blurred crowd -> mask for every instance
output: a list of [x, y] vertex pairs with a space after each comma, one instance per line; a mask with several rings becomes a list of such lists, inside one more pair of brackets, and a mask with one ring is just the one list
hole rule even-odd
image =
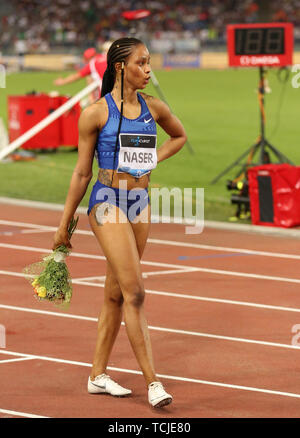
[[[227, 23], [257, 22], [259, 11], [258, 4], [252, 0], [150, 0], [146, 3], [138, 0], [134, 1], [124, 0], [120, 1], [102, 0], [1, 0], [1, 14], [0, 51], [7, 50], [14, 45], [15, 52], [22, 53], [31, 52], [47, 53], [53, 48], [61, 46], [78, 47], [83, 48], [98, 42], [99, 48], [103, 41], [125, 35], [132, 29], [133, 24], [122, 17], [122, 12], [126, 10], [148, 8], [151, 12], [150, 16], [138, 22], [138, 28], [148, 39], [155, 38], [196, 38], [204, 44], [213, 41], [225, 41]], [[271, 21], [289, 21], [295, 24], [295, 35], [300, 37], [300, 0], [271, 0]]]

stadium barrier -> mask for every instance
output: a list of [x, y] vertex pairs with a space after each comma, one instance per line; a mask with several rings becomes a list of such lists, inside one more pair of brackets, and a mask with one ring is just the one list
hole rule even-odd
[[[204, 51], [197, 54], [182, 54], [166, 55], [155, 53], [151, 53], [151, 65], [153, 70], [157, 70], [165, 68], [196, 68], [203, 69], [224, 69], [228, 68], [228, 56], [226, 51], [221, 52], [211, 51]], [[42, 55], [24, 55], [24, 69], [55, 71], [61, 71], [69, 69], [73, 69], [79, 64], [81, 60], [80, 56], [65, 54], [46, 54]], [[15, 70], [18, 68], [18, 57], [14, 56], [4, 56], [3, 61], [10, 69]], [[300, 64], [300, 51], [295, 51], [293, 55], [293, 64]]]
[[163, 67], [168, 68], [200, 68], [201, 66], [201, 55], [197, 54], [167, 54], [163, 56]]
[[41, 69], [45, 70], [50, 71], [64, 70], [69, 68], [72, 69], [80, 62], [80, 57], [78, 56], [63, 54], [62, 55], [58, 54], [46, 54], [42, 55], [36, 54], [31, 55], [24, 55], [24, 68], [29, 69], [35, 69], [39, 70]]
[[202, 56], [201, 57], [201, 68], [204, 69], [224, 69], [228, 67], [228, 56], [226, 52], [203, 52]]
[[[151, 54], [151, 65], [153, 69], [162, 69], [166, 67], [177, 68], [224, 68], [228, 67], [227, 52], [204, 52], [200, 54], [167, 54], [163, 55], [157, 53]], [[24, 55], [24, 68], [27, 69], [40, 70], [55, 71], [71, 69], [80, 63], [80, 57], [78, 56], [63, 54], [47, 54], [43, 55]], [[16, 60], [15, 57], [10, 61], [16, 64]], [[9, 62], [8, 57], [5, 61]]]

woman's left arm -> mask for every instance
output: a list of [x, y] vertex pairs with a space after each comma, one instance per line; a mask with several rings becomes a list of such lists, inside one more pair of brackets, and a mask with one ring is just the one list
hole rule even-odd
[[162, 145], [157, 151], [157, 155], [158, 163], [170, 157], [175, 154], [183, 147], [187, 140], [187, 136], [183, 126], [179, 119], [172, 113], [167, 105], [163, 102], [155, 98], [155, 112], [157, 116], [156, 121], [166, 133], [169, 137]]

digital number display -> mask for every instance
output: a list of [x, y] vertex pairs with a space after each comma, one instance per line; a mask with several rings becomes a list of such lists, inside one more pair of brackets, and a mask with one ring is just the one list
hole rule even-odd
[[284, 28], [280, 27], [273, 27], [271, 28], [253, 28], [235, 29], [235, 55], [280, 55], [284, 54], [284, 46], [285, 48], [284, 39]]
[[293, 58], [294, 42], [293, 27], [293, 23], [277, 22], [270, 23], [251, 23], [231, 24], [227, 25], [227, 38], [228, 60], [229, 66], [236, 67], [261, 67], [265, 66], [274, 67], [281, 67], [289, 65], [293, 65]]

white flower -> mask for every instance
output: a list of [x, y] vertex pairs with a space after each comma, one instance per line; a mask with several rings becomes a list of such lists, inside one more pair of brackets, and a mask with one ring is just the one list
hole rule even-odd
[[64, 262], [66, 257], [66, 254], [62, 252], [55, 252], [54, 255], [54, 261], [59, 263], [60, 262]]

